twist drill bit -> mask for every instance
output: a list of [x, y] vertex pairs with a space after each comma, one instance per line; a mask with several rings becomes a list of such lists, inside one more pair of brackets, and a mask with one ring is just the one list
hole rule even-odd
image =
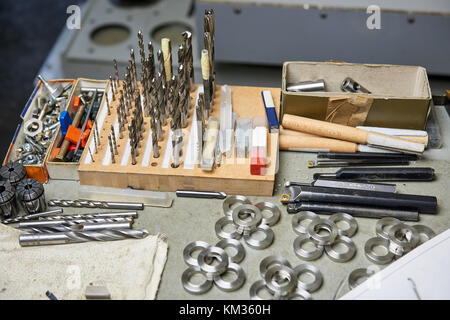
[[179, 104], [181, 116], [181, 127], [186, 128], [188, 124], [189, 108], [189, 103], [190, 99], [189, 90], [185, 90], [187, 89], [186, 83], [185, 70], [183, 65], [180, 65], [178, 69], [179, 75], [180, 75], [179, 84], [179, 91], [180, 95], [179, 100]]
[[97, 138], [94, 130], [93, 136], [94, 140], [95, 154], [99, 153], [98, 152], [97, 143]]
[[192, 42], [192, 36], [191, 32], [185, 30], [182, 34], [184, 42], [184, 45], [186, 49], [187, 53], [186, 55], [187, 75], [189, 79], [189, 87], [191, 91], [195, 89], [194, 72], [193, 63]]
[[[119, 86], [119, 74], [118, 67], [116, 59], [113, 59], [113, 62], [115, 75], [116, 91], [117, 89], [118, 84]], [[117, 93], [117, 91], [115, 92]]]
[[205, 114], [204, 118], [208, 120], [211, 107], [211, 94], [209, 77], [210, 75], [210, 68], [208, 54], [208, 50], [204, 49], [203, 48], [201, 55], [201, 66], [203, 82], [204, 92], [204, 114]]
[[111, 125], [111, 133], [114, 149], [114, 150], [115, 155], [118, 155], [117, 143], [115, 133], [114, 127], [115, 126]]
[[61, 244], [94, 241], [106, 241], [121, 240], [131, 238], [141, 239], [146, 237], [149, 233], [146, 229], [121, 229], [119, 230], [87, 231], [74, 231], [63, 233], [53, 233], [31, 234], [24, 234], [19, 236], [19, 242], [21, 246], [32, 246], [52, 244]]
[[121, 216], [111, 217], [104, 217], [100, 216], [98, 217], [95, 215], [82, 214], [80, 215], [58, 216], [52, 216], [47, 218], [40, 219], [36, 221], [30, 221], [29, 223], [21, 222], [20, 227], [35, 227], [41, 225], [47, 226], [64, 224], [69, 226], [74, 225], [88, 223], [92, 224], [96, 223], [100, 224], [107, 223], [112, 223], [123, 222], [132, 223], [134, 222], [134, 218], [130, 216], [126, 216], [120, 217]]
[[109, 76], [109, 80], [112, 88], [112, 92], [116, 92], [116, 88], [117, 89], [115, 85], [115, 83], [112, 78], [112, 76]]
[[149, 77], [150, 79], [154, 77], [155, 75], [155, 66], [154, 51], [153, 47], [152, 42], [149, 42], [148, 45], [148, 49], [149, 53], [148, 57], [149, 63], [148, 62], [149, 72]]
[[110, 146], [111, 160], [112, 164], [115, 164], [114, 147], [113, 147], [111, 135], [108, 135], [109, 145]]
[[57, 214], [59, 214], [63, 213], [63, 209], [62, 208], [58, 208], [58, 209], [51, 210], [34, 214], [30, 214], [25, 216], [21, 216], [13, 218], [6, 219], [1, 221], [3, 224], [9, 224], [18, 223], [24, 221], [37, 219], [41, 217], [45, 217]]
[[157, 131], [156, 119], [154, 118], [151, 119], [151, 123], [152, 137], [151, 135], [152, 141], [152, 147], [153, 157], [155, 158], [159, 158], [160, 155], [159, 150], [158, 140]]
[[79, 208], [83, 207], [90, 208], [116, 209], [131, 210], [143, 210], [144, 208], [143, 203], [123, 202], [112, 202], [100, 201], [78, 200], [65, 200], [53, 199], [48, 201], [48, 206], [69, 207], [74, 207]]
[[76, 223], [73, 221], [67, 221], [70, 223], [65, 223], [63, 220], [61, 223], [57, 223], [58, 221], [47, 222], [37, 221], [29, 226], [25, 226], [19, 225], [19, 229], [32, 233], [62, 232], [79, 231], [95, 231], [108, 229], [112, 230], [117, 229], [127, 229], [131, 228], [131, 223], [127, 221], [117, 222], [111, 222], [89, 223], [88, 222]]
[[110, 106], [108, 94], [106, 92], [105, 101], [106, 99], [107, 111], [108, 115], [111, 115], [111, 111]]
[[98, 130], [98, 126], [97, 121], [95, 118], [94, 121], [95, 132], [97, 136], [98, 145], [100, 146], [100, 138]]
[[88, 147], [88, 151], [90, 156], [93, 163], [95, 163], [95, 161], [91, 151], [90, 147]]

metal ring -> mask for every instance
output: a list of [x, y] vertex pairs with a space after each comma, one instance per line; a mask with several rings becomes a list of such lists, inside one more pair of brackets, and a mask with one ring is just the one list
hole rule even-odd
[[229, 196], [224, 200], [223, 205], [223, 210], [225, 215], [231, 217], [233, 211], [232, 206], [239, 203], [240, 204], [251, 204], [250, 200], [246, 197], [241, 195], [231, 195], [233, 196]]
[[[233, 222], [229, 217], [222, 217], [216, 222], [215, 227], [215, 231], [218, 238], [223, 239], [240, 239], [242, 235], [238, 232], [236, 227]], [[224, 227], [229, 224], [233, 225], [233, 226], [235, 230], [232, 232], [228, 232], [224, 231]]]
[[297, 287], [297, 289], [289, 296], [289, 300], [298, 300], [294, 298], [301, 298], [301, 300], [313, 300], [312, 295], [308, 292], [307, 291], [302, 289], [302, 288]]
[[[435, 236], [435, 232], [430, 228], [428, 226], [422, 225], [414, 225], [412, 226], [419, 234], [419, 242], [417, 246], [420, 245], [429, 240]], [[424, 235], [427, 239], [424, 241], [422, 241], [421, 235]]]
[[[25, 122], [23, 131], [25, 135], [27, 135], [31, 137], [33, 137], [41, 133], [43, 128], [43, 124], [41, 120], [33, 118], [31, 119], [30, 119]], [[33, 131], [30, 131], [30, 127], [33, 125], [37, 125], [37, 129]]]
[[[417, 246], [420, 240], [419, 234], [416, 229], [410, 226], [403, 223], [399, 223], [390, 228], [388, 233], [389, 237], [389, 250], [395, 255], [399, 257], [407, 253], [413, 249]], [[402, 239], [397, 236], [400, 232]]]
[[[331, 220], [324, 219], [318, 218], [320, 219], [314, 219], [309, 225], [307, 229], [310, 237], [314, 241], [319, 245], [327, 245], [333, 243], [337, 236], [337, 227]], [[322, 229], [328, 230], [329, 234], [325, 236], [319, 235], [318, 232], [321, 228]]]
[[[335, 262], [345, 262], [351, 260], [354, 256], [356, 252], [356, 247], [354, 243], [349, 237], [343, 236], [338, 236], [335, 240], [333, 244], [327, 245], [325, 246], [325, 250], [330, 259]], [[340, 243], [343, 244], [347, 249], [345, 253], [340, 253], [333, 249], [333, 246]]]
[[[214, 282], [217, 286], [217, 287], [223, 291], [229, 292], [234, 291], [242, 287], [246, 279], [244, 270], [238, 264], [234, 263], [230, 263], [227, 269], [224, 273], [220, 275], [216, 275], [214, 278]], [[236, 280], [231, 281], [227, 281], [222, 278], [223, 275], [228, 272], [234, 272], [237, 276]]]
[[[340, 235], [345, 236], [350, 238], [351, 237], [355, 234], [358, 228], [358, 225], [355, 218], [349, 214], [345, 213], [335, 213], [329, 217], [329, 220], [335, 223], [337, 227], [339, 236]], [[343, 221], [347, 223], [350, 227], [347, 229], [342, 229], [337, 226], [337, 222], [340, 222], [338, 221]]]
[[200, 284], [193, 284], [190, 280], [192, 276], [196, 274], [200, 274], [204, 275], [204, 274], [200, 268], [196, 266], [190, 266], [189, 268], [184, 271], [181, 278], [183, 287], [185, 290], [193, 294], [201, 294], [206, 292], [211, 289], [212, 286], [214, 282], [206, 278], [204, 282]]
[[[379, 237], [373, 237], [368, 240], [365, 244], [364, 248], [365, 254], [368, 260], [376, 264], [385, 264], [390, 263], [393, 259], [394, 256], [392, 252], [389, 251], [389, 240]], [[387, 252], [385, 255], [380, 255], [374, 252], [373, 249], [376, 246], [381, 246], [385, 248]]]
[[267, 218], [263, 217], [261, 223], [271, 226], [275, 225], [279, 220], [281, 215], [281, 212], [278, 206], [270, 202], [260, 202], [254, 205], [261, 211], [261, 213], [266, 210], [271, 212], [271, 216]]
[[[244, 237], [245, 241], [249, 247], [259, 250], [264, 249], [268, 247], [273, 243], [274, 237], [274, 233], [272, 229], [268, 226], [262, 224], [253, 230], [248, 234], [244, 234]], [[262, 232], [265, 234], [265, 238], [262, 240], [257, 240], [252, 238], [252, 235], [258, 231]]]
[[397, 224], [401, 223], [402, 222], [398, 219], [390, 217], [386, 217], [377, 221], [376, 226], [376, 235], [380, 237], [388, 240], [389, 238], [388, 234], [388, 230], [384, 230], [384, 228], [389, 226], [391, 227]]
[[[354, 270], [349, 274], [348, 281], [348, 286], [350, 290], [351, 290], [355, 288], [363, 282], [367, 280], [370, 276], [374, 274], [374, 272], [370, 273], [368, 269], [366, 268], [359, 268]], [[367, 278], [363, 281], [359, 282], [360, 278], [361, 280], [363, 278]]]
[[198, 259], [194, 258], [193, 258], [191, 254], [196, 250], [201, 249], [206, 249], [211, 246], [207, 243], [203, 241], [193, 241], [186, 246], [183, 251], [183, 256], [185, 263], [191, 266], [198, 266]]
[[[306, 235], [299, 235], [295, 240], [293, 244], [294, 250], [294, 252], [297, 256], [298, 257], [303, 260], [310, 261], [318, 259], [323, 254], [323, 250], [324, 250], [323, 246], [318, 245], [313, 241]], [[315, 250], [311, 251], [308, 251], [302, 248], [303, 245], [308, 242], [312, 243], [315, 247]]]
[[[284, 265], [277, 264], [270, 267], [265, 274], [264, 280], [265, 280], [267, 288], [278, 296], [278, 295], [283, 296], [287, 295], [292, 292], [296, 288], [297, 284], [297, 278], [295, 273], [293, 269]], [[279, 282], [280, 280], [287, 281], [281, 284]]]
[[[229, 260], [227, 253], [223, 249], [218, 247], [214, 247], [210, 246], [201, 252], [198, 256], [198, 265], [202, 271], [206, 273], [208, 279], [212, 280], [212, 277], [221, 273], [225, 272], [228, 266]], [[219, 264], [213, 266], [207, 262], [212, 262], [212, 258], [216, 258], [219, 260]]]
[[265, 300], [257, 294], [262, 290], [260, 289], [266, 289], [267, 292], [272, 296], [273, 300], [276, 300], [277, 298], [273, 293], [268, 290], [266, 284], [264, 280], [258, 280], [251, 285], [250, 290], [250, 299], [253, 300]]
[[233, 263], [240, 263], [245, 257], [245, 250], [243, 246], [240, 241], [233, 239], [223, 239], [216, 244], [216, 248], [217, 247], [224, 249], [228, 247], [232, 247], [236, 249], [237, 251], [236, 255], [230, 256], [229, 254], [229, 261]]
[[[301, 264], [294, 268], [294, 273], [297, 278], [297, 286], [311, 293], [318, 290], [321, 286], [323, 282], [323, 278], [322, 274], [318, 268], [310, 264]], [[304, 273], [308, 273], [313, 275], [314, 277], [314, 281], [310, 283], [307, 283], [301, 280], [300, 279], [300, 275]]]
[[[253, 205], [249, 204], [243, 204], [233, 209], [232, 217], [234, 224], [238, 226], [238, 232], [245, 234], [254, 229], [260, 224], [262, 220], [262, 216], [261, 212], [258, 208]], [[239, 217], [241, 213], [247, 213], [251, 215], [251, 221], [246, 221]]]
[[301, 225], [301, 222], [305, 220], [311, 220], [311, 223], [314, 219], [318, 219], [320, 218], [318, 215], [311, 211], [301, 211], [293, 216], [292, 221], [292, 227], [295, 233], [299, 235], [306, 234], [308, 234], [307, 228]]
[[265, 278], [265, 275], [268, 269], [274, 265], [282, 265], [286, 266], [290, 268], [292, 266], [291, 265], [287, 259], [283, 257], [277, 256], [268, 256], [261, 261], [260, 266], [260, 273], [262, 278]]

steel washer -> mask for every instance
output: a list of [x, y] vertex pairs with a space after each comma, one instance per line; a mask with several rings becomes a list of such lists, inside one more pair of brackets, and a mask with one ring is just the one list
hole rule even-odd
[[232, 256], [228, 255], [231, 263], [240, 263], [245, 257], [245, 250], [241, 242], [235, 239], [223, 239], [214, 246], [224, 249], [228, 247], [232, 247], [236, 249], [237, 253], [236, 254]]
[[[293, 269], [284, 265], [278, 264], [270, 267], [265, 274], [264, 279], [266, 283], [267, 288], [273, 293], [277, 296], [286, 296], [290, 294], [296, 287], [298, 281]], [[277, 281], [283, 279], [288, 281], [280, 285]]]
[[259, 291], [262, 289], [266, 289], [271, 296], [272, 296], [273, 300], [278, 300], [278, 296], [277, 298], [273, 293], [268, 290], [266, 284], [264, 280], [257, 280], [251, 285], [250, 290], [250, 299], [253, 300], [264, 300], [263, 298], [258, 295]]
[[[321, 286], [323, 282], [323, 278], [322, 274], [318, 268], [310, 264], [301, 264], [294, 268], [294, 273], [297, 279], [297, 286], [311, 293], [318, 290]], [[314, 277], [314, 281], [310, 283], [302, 282], [304, 281], [300, 280], [300, 275], [304, 273], [309, 273], [313, 275]]]
[[[435, 236], [435, 232], [430, 228], [428, 226], [422, 225], [418, 224], [420, 225], [415, 225], [411, 226], [419, 233], [419, 241], [418, 245], [420, 245], [429, 240]], [[423, 235], [428, 239], [424, 241], [421, 240], [420, 235]]]
[[233, 196], [229, 196], [224, 200], [223, 205], [223, 210], [225, 215], [231, 217], [233, 211], [232, 206], [239, 203], [240, 204], [251, 204], [250, 200], [246, 197], [241, 195], [231, 195]]
[[260, 262], [260, 273], [262, 278], [265, 278], [265, 275], [267, 271], [271, 266], [276, 265], [283, 265], [288, 267], [291, 268], [291, 265], [287, 259], [283, 257], [279, 256], [272, 255], [265, 258]]
[[261, 223], [266, 225], [271, 226], [275, 225], [279, 220], [281, 215], [281, 212], [278, 206], [270, 202], [260, 202], [254, 205], [261, 211], [261, 213], [266, 210], [271, 212], [272, 215], [268, 218], [263, 217]]
[[[208, 279], [212, 280], [214, 276], [224, 273], [228, 267], [229, 261], [228, 254], [221, 248], [211, 246], [200, 252], [197, 258], [198, 260], [198, 265], [201, 270], [205, 272]], [[218, 265], [213, 266], [208, 263], [212, 261], [212, 258], [216, 258], [220, 261]]]
[[[354, 243], [349, 237], [343, 236], [338, 236], [333, 243], [334, 244], [327, 245], [325, 246], [325, 250], [327, 254], [332, 261], [339, 262], [346, 262], [352, 259], [354, 256], [356, 252], [356, 247]], [[333, 249], [333, 245], [337, 244], [339, 243], [346, 245], [347, 251], [343, 253], [340, 253]]]
[[[369, 273], [369, 270], [366, 268], [359, 268], [354, 270], [349, 274], [348, 279], [348, 286], [350, 290], [354, 289], [355, 288], [359, 285], [358, 282], [359, 279], [364, 278], [369, 278], [374, 273]], [[365, 281], [364, 279], [363, 283]]]
[[[336, 224], [338, 230], [338, 234], [344, 236], [351, 238], [357, 231], [358, 227], [358, 225], [355, 218], [349, 214], [345, 213], [335, 213], [329, 217], [329, 220]], [[349, 226], [349, 228], [344, 230], [338, 227], [336, 223], [340, 221], [345, 221]]]
[[190, 280], [192, 276], [196, 274], [200, 274], [204, 275], [203, 271], [200, 268], [196, 266], [190, 266], [190, 267], [186, 269], [183, 273], [181, 278], [183, 287], [185, 290], [193, 294], [201, 294], [206, 292], [211, 289], [212, 285], [213, 285], [213, 281], [206, 278], [205, 281], [200, 284], [193, 284]]
[[[214, 276], [214, 282], [217, 286], [217, 287], [223, 291], [228, 292], [234, 291], [242, 287], [246, 280], [245, 273], [242, 267], [235, 263], [229, 263], [227, 269], [224, 273], [217, 275]], [[236, 273], [237, 277], [235, 280], [231, 281], [224, 280], [222, 277], [225, 273], [230, 272], [230, 271]]]
[[294, 298], [300, 298], [303, 300], [313, 300], [312, 295], [307, 291], [301, 288], [297, 287], [295, 291], [287, 298], [290, 300], [297, 300]]
[[[244, 234], [244, 239], [248, 246], [252, 248], [257, 250], [261, 250], [266, 248], [270, 246], [273, 242], [274, 238], [274, 232], [269, 226], [261, 224], [257, 228], [253, 230], [248, 234]], [[258, 231], [262, 232], [265, 234], [265, 238], [263, 240], [259, 240], [252, 238], [252, 235]]]
[[311, 222], [315, 219], [321, 219], [318, 215], [311, 211], [301, 211], [293, 216], [292, 221], [292, 227], [295, 233], [299, 235], [306, 234], [308, 234], [308, 230], [303, 225], [302, 227], [301, 222], [304, 220], [311, 220]]
[[[215, 231], [217, 236], [221, 239], [239, 239], [243, 236], [237, 230], [237, 228], [234, 223], [229, 217], [222, 217], [216, 222], [215, 227]], [[228, 232], [224, 231], [224, 226], [228, 225], [229, 224], [230, 224], [234, 226], [235, 230], [232, 232]]]
[[193, 241], [186, 246], [183, 251], [183, 256], [185, 263], [191, 266], [198, 266], [198, 259], [192, 257], [191, 253], [198, 249], [207, 249], [210, 245], [207, 243], [203, 241]]
[[376, 231], [375, 229], [377, 236], [389, 240], [388, 232], [383, 229], [386, 227], [391, 226], [391, 227], [397, 224], [401, 223], [401, 221], [395, 218], [391, 217], [384, 217], [386, 218], [379, 219], [376, 224]]
[[[310, 238], [314, 241], [319, 245], [325, 245], [332, 244], [335, 240], [337, 236], [337, 226], [331, 221], [327, 219], [323, 219], [319, 218], [320, 219], [314, 219], [309, 225], [307, 229]], [[324, 229], [330, 233], [328, 235], [324, 236], [319, 235], [315, 228]]]
[[[253, 205], [249, 204], [243, 204], [233, 209], [232, 217], [234, 224], [238, 226], [238, 232], [246, 234], [257, 227], [262, 221], [262, 216], [261, 212], [258, 208]], [[250, 221], [246, 221], [240, 218], [240, 213], [248, 213], [252, 216]]]
[[[388, 233], [389, 237], [389, 249], [394, 255], [398, 257], [409, 252], [417, 246], [420, 240], [419, 233], [411, 226], [407, 225], [403, 223], [400, 223], [395, 225], [390, 229]], [[402, 240], [398, 239], [396, 235], [400, 231], [405, 234], [407, 231], [410, 235], [410, 239]]]
[[[393, 259], [394, 255], [393, 253], [389, 251], [389, 240], [379, 237], [373, 237], [368, 240], [365, 244], [364, 248], [365, 254], [368, 260], [376, 264], [385, 264], [390, 263]], [[380, 246], [384, 247], [387, 251], [388, 252], [384, 255], [379, 255], [373, 251], [373, 247], [375, 247], [376, 246]]]
[[[304, 260], [309, 261], [315, 260], [321, 257], [323, 253], [324, 247], [320, 245], [318, 245], [313, 241], [306, 235], [299, 235], [294, 241], [293, 245], [294, 249], [294, 252], [299, 258]], [[302, 244], [309, 242], [310, 242], [317, 248], [313, 251], [308, 251], [302, 248]]]

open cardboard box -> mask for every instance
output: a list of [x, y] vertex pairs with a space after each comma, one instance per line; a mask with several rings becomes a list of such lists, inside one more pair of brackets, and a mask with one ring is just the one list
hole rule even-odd
[[[23, 121], [18, 125], [6, 155], [3, 161], [3, 165], [10, 161], [14, 161], [18, 160], [17, 148], [21, 147], [25, 142], [23, 126], [28, 120], [32, 118], [33, 111], [37, 106], [39, 97], [48, 94], [44, 86], [41, 86], [41, 82], [40, 80], [32, 93], [20, 115]], [[57, 133], [53, 135], [53, 136], [45, 155], [42, 163], [34, 165], [24, 165], [28, 177], [35, 179], [43, 183], [47, 182], [49, 175], [46, 166], [46, 162], [50, 153], [54, 140], [57, 135]], [[69, 101], [73, 92], [75, 81], [74, 79], [58, 79], [54, 80], [48, 80], [50, 83], [61, 82], [64, 87], [72, 83], [72, 87], [68, 93], [68, 97], [67, 101]], [[62, 109], [66, 110], [68, 102]]]
[[[431, 93], [425, 68], [416, 66], [361, 64], [338, 62], [284, 62], [282, 76], [282, 90], [280, 118], [286, 113], [325, 121], [329, 98], [341, 96], [356, 95], [356, 93], [343, 92], [340, 88], [342, 82], [346, 77], [350, 77], [372, 92], [366, 96], [373, 98], [373, 102], [364, 124], [368, 126], [414, 129], [424, 130], [426, 124], [431, 98]], [[325, 82], [325, 92], [290, 92], [286, 91], [287, 84], [305, 81], [315, 81], [323, 78]]]
[[[47, 161], [47, 169], [51, 179], [79, 180], [78, 173], [79, 162], [55, 162], [51, 157], [54, 149], [59, 147], [64, 138], [60, 129], [59, 128], [55, 139], [51, 147], [51, 151], [49, 154]], [[67, 109], [72, 119], [75, 113], [74, 102], [74, 97], [78, 96], [81, 92], [81, 88], [92, 88], [103, 89], [105, 93], [109, 90], [109, 80], [98, 80], [79, 78], [76, 82], [71, 99], [68, 105]], [[102, 109], [106, 108], [105, 97], [104, 93], [103, 95], [97, 115], [97, 117], [102, 113]], [[82, 153], [88, 152], [85, 147]], [[91, 133], [89, 136], [93, 133], [91, 129]], [[84, 157], [81, 155], [80, 159]]]

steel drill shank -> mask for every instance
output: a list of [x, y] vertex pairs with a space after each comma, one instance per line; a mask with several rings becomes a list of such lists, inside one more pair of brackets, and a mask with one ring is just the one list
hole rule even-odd
[[22, 230], [31, 233], [52, 233], [57, 232], [86, 231], [96, 231], [108, 229], [108, 230], [119, 229], [127, 229], [131, 228], [131, 222], [106, 222], [104, 223], [87, 223], [68, 225], [63, 224], [34, 226], [30, 227], [18, 227]]
[[74, 231], [62, 233], [52, 233], [30, 234], [24, 234], [19, 236], [19, 242], [21, 246], [29, 246], [50, 245], [96, 241], [111, 241], [127, 239], [131, 238], [140, 239], [144, 238], [148, 235], [148, 231], [145, 229], [122, 229], [120, 230], [87, 231]]
[[94, 208], [113, 209], [132, 210], [144, 210], [144, 203], [120, 202], [108, 202], [102, 201], [68, 200], [61, 200], [53, 199], [48, 201], [48, 205], [51, 206], [70, 207], [74, 207], [81, 208], [79, 207]]

